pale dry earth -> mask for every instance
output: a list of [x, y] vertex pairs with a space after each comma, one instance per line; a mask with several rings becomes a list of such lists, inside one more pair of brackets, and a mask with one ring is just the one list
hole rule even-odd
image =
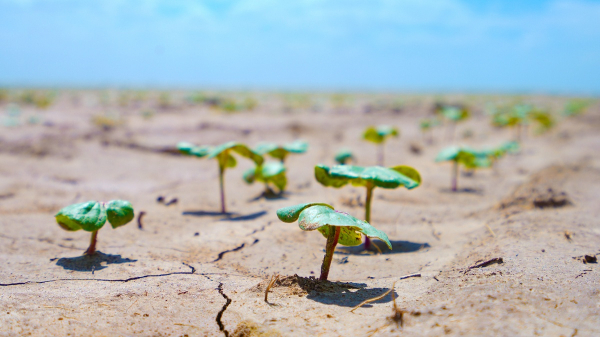
[[[600, 336], [600, 275], [597, 263], [582, 263], [582, 255], [600, 255], [600, 107], [595, 103], [584, 115], [562, 120], [547, 134], [526, 136], [520, 153], [502, 158], [494, 168], [458, 178], [462, 192], [449, 193], [450, 165], [433, 162], [438, 151], [449, 144], [445, 128], [436, 129], [434, 145], [426, 145], [419, 131], [419, 121], [430, 112], [435, 96], [403, 95], [403, 110], [364, 108], [369, 104], [390, 98], [385, 95], [354, 95], [334, 107], [323, 94], [314, 96], [314, 107], [286, 107], [278, 94], [257, 94], [259, 105], [255, 110], [227, 114], [204, 106], [178, 105], [143, 116], [144, 106], [108, 107], [94, 103], [95, 92], [77, 90], [60, 96], [57, 102], [44, 112], [24, 106], [22, 116], [39, 115], [44, 123], [0, 128], [0, 336], [37, 336], [217, 336], [221, 335], [346, 336], [452, 336], [475, 335], [522, 336]], [[377, 255], [339, 246], [330, 271], [330, 281], [350, 282], [351, 288], [341, 286], [307, 292], [295, 285], [276, 285], [269, 294], [269, 305], [263, 301], [265, 285], [271, 275], [318, 277], [325, 241], [318, 232], [302, 232], [297, 225], [279, 222], [275, 209], [303, 202], [325, 202], [361, 218], [364, 191], [354, 187], [324, 188], [313, 179], [313, 168], [316, 163], [332, 164], [335, 152], [342, 147], [352, 148], [360, 165], [375, 165], [375, 146], [360, 140], [361, 130], [372, 124], [397, 125], [402, 136], [385, 144], [387, 165], [410, 165], [422, 172], [423, 184], [415, 190], [375, 190], [372, 224], [389, 235], [394, 248]], [[310, 142], [309, 152], [287, 159], [289, 190], [281, 199], [257, 199], [263, 188], [259, 185], [245, 185], [240, 176], [252, 164], [241, 157], [237, 167], [226, 172], [226, 192], [229, 217], [220, 215], [216, 161], [186, 157], [162, 151], [182, 140], [209, 145], [235, 140], [253, 145], [261, 141], [287, 142], [299, 138]], [[81, 256], [89, 241], [89, 233], [62, 231], [52, 216], [61, 208], [77, 201], [129, 199], [137, 211], [145, 211], [142, 231], [135, 222], [113, 231], [108, 225], [99, 232], [98, 256]], [[445, 101], [465, 102], [475, 107], [473, 118], [457, 127], [454, 143], [479, 147], [497, 145], [511, 138], [511, 131], [492, 128], [482, 110], [487, 101], [511, 101], [506, 96], [444, 96]], [[402, 328], [393, 320], [391, 295], [351, 312], [351, 307], [387, 291], [395, 281], [396, 304], [404, 312]], [[105, 132], [90, 120], [108, 110], [116, 112], [124, 122]], [[560, 110], [567, 98], [534, 96], [520, 98]], [[553, 198], [568, 200], [563, 207], [534, 207]], [[501, 257], [503, 263], [468, 269], [479, 262]], [[168, 206], [155, 201], [159, 195], [179, 202]], [[410, 150], [411, 143], [423, 150], [418, 155]], [[422, 277], [397, 279], [418, 272]], [[220, 312], [223, 329], [216, 323]]]

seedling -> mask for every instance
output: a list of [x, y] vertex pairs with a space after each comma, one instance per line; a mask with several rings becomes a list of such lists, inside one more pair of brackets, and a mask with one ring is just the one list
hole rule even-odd
[[[365, 221], [370, 222], [371, 204], [374, 187], [379, 187], [389, 189], [394, 189], [403, 186], [410, 190], [420, 185], [421, 181], [420, 174], [414, 168], [407, 166], [398, 166], [387, 168], [379, 166], [365, 167], [350, 165], [339, 165], [330, 167], [323, 165], [319, 165], [315, 166], [315, 179], [325, 186], [338, 188], [350, 183], [354, 186], [361, 186], [366, 188], [365, 215]], [[365, 242], [364, 250], [370, 250], [371, 243], [367, 235]]]
[[371, 126], [366, 129], [363, 134], [363, 139], [374, 143], [379, 145], [378, 159], [377, 160], [378, 165], [383, 166], [384, 164], [384, 143], [387, 138], [392, 137], [399, 137], [399, 132], [396, 128], [386, 125], [381, 125], [376, 127]]
[[536, 108], [529, 104], [517, 104], [510, 108], [503, 108], [496, 111], [493, 115], [492, 124], [498, 127], [512, 127], [515, 131], [515, 141], [520, 142], [523, 137], [523, 133], [525, 132], [530, 121], [538, 123], [537, 133], [541, 133], [546, 131], [553, 127], [555, 123], [554, 118], [546, 111]]
[[206, 156], [209, 158], [215, 158], [218, 160], [219, 168], [219, 177], [221, 200], [221, 211], [224, 215], [226, 212], [224, 186], [224, 173], [227, 168], [234, 168], [238, 163], [231, 153], [234, 152], [255, 162], [255, 164], [261, 166], [264, 160], [262, 156], [252, 151], [245, 145], [235, 142], [228, 142], [214, 148], [206, 147], [207, 146], [201, 147], [185, 142], [181, 142], [177, 144], [178, 150], [183, 154], [195, 156], [200, 158]]
[[279, 162], [268, 162], [250, 169], [245, 172], [243, 176], [244, 180], [249, 184], [251, 184], [255, 181], [263, 182], [265, 185], [265, 189], [264, 196], [276, 195], [270, 187], [269, 184], [277, 188], [280, 194], [284, 191], [287, 184], [287, 179], [285, 174], [286, 170], [285, 166]]
[[387, 235], [382, 231], [378, 230], [365, 221], [356, 218], [346, 213], [334, 210], [332, 206], [322, 203], [306, 203], [283, 208], [277, 210], [277, 215], [280, 220], [287, 223], [298, 221], [300, 229], [307, 231], [317, 230], [327, 239], [325, 256], [324, 257], [321, 268], [320, 280], [325, 281], [327, 280], [335, 248], [338, 243], [345, 246], [356, 246], [361, 244], [361, 233], [367, 237], [374, 237], [384, 241], [389, 248], [393, 249]]
[[265, 155], [267, 154], [274, 158], [279, 159], [282, 164], [290, 153], [298, 154], [305, 153], [308, 148], [308, 143], [304, 141], [298, 140], [293, 142], [282, 145], [281, 146], [274, 143], [261, 143], [255, 148], [255, 152], [261, 155]]
[[335, 161], [340, 165], [344, 165], [348, 164], [348, 162], [352, 161], [356, 160], [355, 159], [351, 151], [347, 149], [341, 149], [335, 156]]
[[93, 255], [96, 251], [97, 234], [99, 229], [101, 229], [107, 220], [114, 229], [123, 226], [131, 221], [134, 217], [134, 211], [132, 205], [128, 201], [120, 200], [112, 200], [108, 202], [102, 202], [90, 201], [83, 203], [74, 204], [61, 209], [55, 216], [56, 220], [60, 227], [68, 231], [76, 231], [82, 229], [92, 233], [91, 238], [90, 245], [83, 255]]
[[449, 121], [448, 134], [448, 139], [451, 140], [454, 138], [454, 130], [457, 123], [466, 120], [470, 115], [469, 109], [467, 107], [460, 105], [440, 105], [435, 111], [440, 114]]
[[568, 116], [576, 116], [581, 114], [585, 112], [585, 111], [588, 107], [590, 102], [589, 102], [585, 100], [571, 100], [566, 103], [563, 113], [563, 115]]
[[460, 164], [469, 169], [485, 167], [489, 167], [491, 164], [488, 153], [484, 151], [476, 151], [476, 150], [464, 147], [450, 147], [441, 151], [435, 159], [436, 162], [448, 161], [452, 161], [453, 165], [452, 172], [451, 190], [454, 192], [457, 191], [458, 169], [459, 164]]
[[439, 125], [440, 123], [441, 122], [437, 119], [423, 119], [420, 123], [420, 128], [424, 139], [426, 139], [427, 144], [432, 144], [433, 142], [433, 130], [432, 132], [433, 127]]

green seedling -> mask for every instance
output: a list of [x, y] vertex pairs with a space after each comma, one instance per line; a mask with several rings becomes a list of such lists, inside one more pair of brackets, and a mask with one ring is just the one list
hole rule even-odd
[[283, 164], [287, 156], [292, 153], [297, 154], [305, 153], [308, 148], [308, 143], [304, 141], [298, 140], [293, 142], [282, 145], [281, 146], [274, 143], [267, 143], [265, 142], [258, 144], [254, 151], [255, 152], [261, 155], [267, 155], [280, 160]]
[[422, 119], [420, 123], [420, 127], [423, 137], [428, 144], [432, 144], [433, 142], [433, 127], [437, 126], [441, 123], [438, 119]]
[[351, 151], [347, 149], [341, 149], [341, 150], [337, 152], [334, 159], [340, 165], [344, 165], [348, 164], [348, 162], [352, 161], [356, 160], [355, 159]]
[[349, 214], [334, 210], [332, 206], [322, 203], [308, 203], [282, 208], [277, 211], [277, 215], [280, 220], [287, 223], [298, 221], [300, 229], [307, 231], [318, 230], [327, 240], [324, 259], [321, 268], [320, 280], [327, 281], [335, 247], [338, 243], [345, 246], [356, 246], [361, 244], [361, 233], [367, 237], [372, 237], [377, 238], [385, 242], [388, 248], [392, 249], [391, 244], [386, 234], [382, 231], [378, 230], [365, 221], [357, 219]]
[[465, 147], [450, 147], [441, 151], [435, 159], [436, 162], [451, 161], [453, 164], [452, 174], [451, 189], [453, 192], [457, 191], [458, 169], [459, 164], [468, 169], [482, 168], [491, 166], [490, 152], [486, 151], [480, 151]]
[[[365, 215], [365, 220], [370, 223], [371, 205], [374, 187], [379, 187], [389, 189], [394, 189], [403, 186], [410, 190], [420, 185], [421, 181], [420, 174], [414, 168], [407, 166], [398, 166], [387, 168], [379, 166], [365, 167], [350, 165], [339, 165], [330, 167], [325, 165], [319, 165], [315, 166], [315, 179], [325, 186], [330, 187], [339, 188], [349, 183], [355, 186], [361, 186], [366, 188]], [[371, 250], [370, 241], [367, 236], [365, 240], [365, 250]]]
[[226, 212], [224, 186], [224, 174], [226, 169], [235, 167], [237, 164], [235, 157], [231, 154], [234, 152], [244, 157], [251, 159], [258, 166], [262, 165], [264, 160], [262, 156], [252, 151], [245, 145], [235, 142], [229, 142], [213, 148], [207, 147], [199, 147], [186, 142], [181, 142], [177, 144], [178, 150], [183, 154], [199, 157], [199, 158], [207, 156], [209, 158], [213, 158], [217, 159], [219, 167], [219, 177], [221, 200], [221, 211], [224, 215]]
[[114, 229], [123, 226], [131, 221], [134, 217], [134, 211], [132, 205], [128, 201], [120, 200], [112, 200], [108, 202], [102, 202], [90, 201], [83, 203], [74, 204], [61, 209], [55, 216], [56, 220], [60, 227], [68, 231], [76, 231], [81, 229], [92, 233], [91, 238], [90, 245], [83, 255], [93, 255], [96, 251], [97, 234], [99, 229], [101, 229], [107, 220]]
[[510, 127], [515, 130], [515, 141], [520, 142], [523, 137], [523, 133], [525, 133], [530, 122], [532, 121], [537, 123], [538, 125], [537, 133], [541, 133], [546, 131], [553, 127], [555, 123], [554, 119], [549, 112], [536, 108], [532, 105], [528, 104], [517, 104], [508, 108], [506, 107], [496, 110], [492, 116], [492, 125], [499, 127]]
[[[264, 196], [281, 194], [284, 191], [287, 184], [287, 179], [285, 174], [286, 170], [285, 166], [279, 162], [268, 162], [250, 169], [245, 172], [243, 176], [244, 180], [249, 184], [251, 184], [255, 181], [263, 182], [266, 186]], [[277, 188], [279, 193], [275, 194], [269, 185], [271, 185]]]
[[470, 112], [468, 108], [464, 106], [442, 105], [436, 109], [436, 112], [442, 116], [449, 121], [448, 134], [448, 139], [451, 140], [454, 138], [454, 131], [457, 123], [466, 120], [470, 116]]
[[370, 142], [377, 144], [379, 149], [377, 160], [378, 165], [383, 166], [384, 164], [384, 144], [386, 139], [390, 137], [398, 137], [399, 133], [398, 129], [387, 125], [382, 125], [374, 127], [372, 126], [367, 128], [363, 133], [363, 139]]
[[575, 116], [583, 114], [588, 107], [590, 103], [589, 101], [579, 99], [577, 100], [571, 100], [566, 103], [563, 111], [563, 115], [566, 116]]

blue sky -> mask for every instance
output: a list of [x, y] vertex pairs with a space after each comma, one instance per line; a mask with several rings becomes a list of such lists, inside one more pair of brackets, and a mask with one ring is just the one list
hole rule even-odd
[[150, 87], [292, 90], [482, 91], [600, 94], [600, 1], [580, 0], [435, 0], [204, 0], [0, 0], [0, 85]]

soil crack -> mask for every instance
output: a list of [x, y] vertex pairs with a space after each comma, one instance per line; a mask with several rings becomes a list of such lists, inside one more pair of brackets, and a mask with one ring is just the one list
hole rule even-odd
[[229, 337], [229, 332], [226, 330], [222, 321], [222, 317], [225, 311], [232, 301], [224, 292], [223, 289], [223, 284], [224, 283], [220, 282], [218, 288], [219, 293], [226, 299], [226, 303], [224, 304], [222, 308], [219, 312], [216, 317], [216, 321], [220, 329], [220, 331], [222, 331], [226, 337]]
[[242, 243], [241, 245], [233, 249], [223, 251], [219, 253], [217, 259], [214, 260], [213, 263], [218, 261], [221, 260], [226, 253], [235, 252], [240, 250], [244, 248], [246, 244], [247, 243]]

